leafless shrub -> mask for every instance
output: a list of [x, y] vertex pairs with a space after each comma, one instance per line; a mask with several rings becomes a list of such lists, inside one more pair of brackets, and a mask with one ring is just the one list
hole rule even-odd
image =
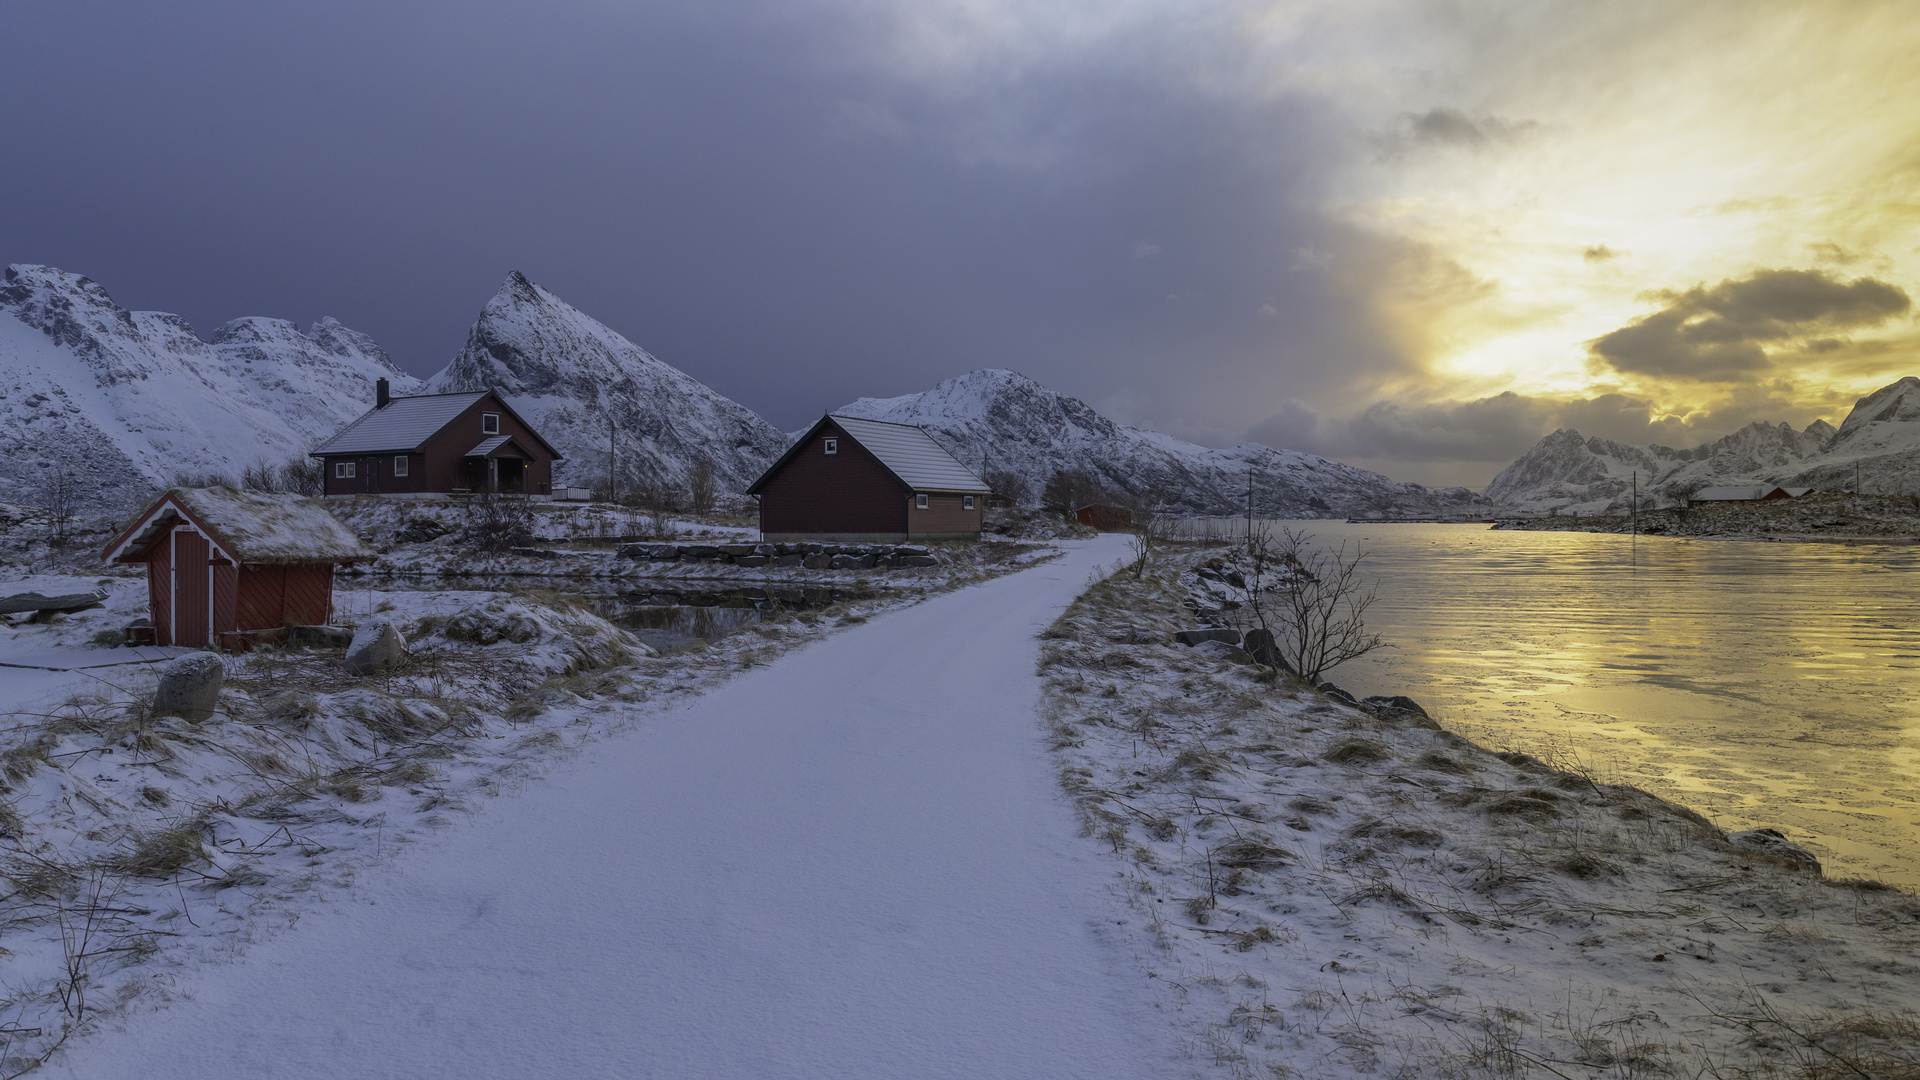
[[713, 512], [718, 494], [717, 478], [711, 462], [701, 458], [694, 463], [689, 473], [687, 483], [687, 499], [689, 507], [694, 514], [703, 516]]
[[1278, 657], [1302, 678], [1312, 683], [1339, 665], [1385, 646], [1383, 638], [1365, 630], [1364, 614], [1376, 599], [1376, 589], [1363, 583], [1358, 571], [1365, 554], [1356, 550], [1350, 557], [1344, 544], [1332, 552], [1312, 546], [1312, 535], [1285, 527], [1276, 534], [1267, 525], [1257, 524], [1245, 542], [1247, 606], [1259, 628], [1269, 634]]
[[487, 554], [502, 554], [513, 548], [528, 545], [533, 539], [532, 528], [534, 521], [530, 503], [524, 497], [487, 493], [464, 500], [463, 509], [465, 518], [459, 539], [461, 544], [475, 551]]
[[982, 477], [995, 496], [1012, 506], [1018, 506], [1031, 502], [1033, 495], [1032, 486], [1026, 478], [1020, 474], [1006, 469], [988, 469]]
[[240, 486], [246, 489], [274, 493], [285, 493], [316, 497], [324, 492], [324, 464], [303, 455], [291, 458], [277, 465], [263, 461], [257, 461], [245, 468], [240, 477]]
[[61, 548], [67, 544], [72, 523], [78, 508], [79, 488], [64, 462], [54, 465], [42, 486], [42, 503], [47, 512], [47, 539], [50, 545]]

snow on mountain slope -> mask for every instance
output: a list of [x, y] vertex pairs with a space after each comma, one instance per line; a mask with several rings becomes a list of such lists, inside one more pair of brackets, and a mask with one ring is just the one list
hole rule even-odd
[[0, 457], [0, 500], [39, 504], [61, 465], [78, 483], [81, 504], [96, 509], [122, 509], [179, 472], [235, 472], [257, 461], [276, 463], [300, 454], [372, 404], [374, 379], [384, 374], [404, 393], [419, 382], [397, 370], [374, 342], [328, 318], [303, 335], [280, 319], [237, 319], [205, 343], [178, 315], [124, 310], [92, 279], [50, 267], [13, 264], [0, 282], [0, 422], [19, 451]]
[[1786, 424], [1755, 423], [1716, 441], [1683, 450], [1659, 445], [1631, 446], [1562, 429], [1544, 438], [1495, 478], [1484, 493], [1502, 508], [1525, 511], [1558, 510], [1597, 512], [1625, 507], [1631, 496], [1636, 471], [1643, 505], [1669, 505], [1701, 486], [1761, 484], [1852, 490], [1857, 479], [1863, 491], [1881, 493], [1920, 493], [1920, 380], [1910, 375], [1859, 400], [1839, 429], [1820, 419], [1798, 433]]
[[1181, 513], [1229, 515], [1245, 512], [1250, 468], [1256, 512], [1265, 516], [1378, 515], [1387, 516], [1474, 513], [1482, 509], [1466, 488], [1432, 489], [1304, 453], [1247, 444], [1224, 450], [1201, 447], [1161, 433], [1115, 423], [1078, 399], [1051, 390], [1016, 372], [986, 368], [950, 379], [925, 392], [886, 399], [863, 398], [835, 411], [844, 415], [919, 425], [971, 469], [1015, 472], [1030, 485], [1033, 499], [1056, 470], [1082, 470], [1114, 493], [1131, 498], [1157, 497], [1165, 507]]
[[606, 481], [610, 427], [621, 483], [683, 488], [696, 461], [710, 460], [721, 492], [741, 492], [788, 446], [787, 436], [758, 415], [658, 359], [515, 271], [485, 306], [461, 353], [429, 382], [431, 393], [498, 389], [566, 458], [557, 465], [561, 482], [585, 487]]

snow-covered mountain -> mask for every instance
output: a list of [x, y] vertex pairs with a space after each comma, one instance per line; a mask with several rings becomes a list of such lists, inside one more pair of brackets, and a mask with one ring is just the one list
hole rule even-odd
[[712, 463], [720, 492], [741, 492], [785, 449], [789, 439], [766, 420], [650, 354], [515, 271], [483, 309], [460, 355], [429, 381], [431, 393], [497, 389], [565, 456], [558, 467], [562, 483], [589, 486], [606, 481], [610, 433], [621, 483], [684, 488], [690, 471], [702, 458]]
[[1702, 486], [1761, 484], [1852, 490], [1857, 480], [1866, 493], [1920, 493], [1920, 380], [1910, 375], [1859, 400], [1839, 429], [1820, 419], [1799, 432], [1784, 424], [1755, 423], [1718, 440], [1685, 450], [1660, 445], [1634, 446], [1562, 429], [1544, 438], [1494, 479], [1484, 493], [1502, 508], [1524, 511], [1563, 510], [1594, 513], [1626, 506], [1637, 474], [1641, 498], [1653, 505], [1668, 505]]
[[1156, 432], [1115, 423], [1086, 404], [1012, 371], [988, 369], [966, 373], [922, 393], [884, 399], [863, 398], [835, 411], [843, 415], [919, 425], [960, 460], [977, 471], [1018, 473], [1034, 498], [1057, 470], [1082, 471], [1114, 493], [1133, 498], [1156, 496], [1166, 508], [1187, 514], [1234, 515], [1245, 511], [1251, 469], [1255, 510], [1263, 516], [1298, 517], [1322, 515], [1387, 516], [1474, 513], [1484, 508], [1467, 488], [1433, 489], [1300, 452], [1249, 444], [1214, 450]]
[[230, 321], [205, 342], [178, 315], [123, 310], [98, 283], [77, 274], [37, 265], [12, 265], [0, 282], [0, 422], [11, 451], [0, 457], [0, 501], [41, 503], [62, 467], [75, 480], [83, 507], [121, 509], [180, 472], [233, 474], [256, 462], [276, 464], [300, 454], [372, 405], [376, 378], [390, 378], [397, 393], [413, 392], [421, 383], [399, 371], [374, 341], [327, 318], [302, 333], [283, 319], [249, 318]]

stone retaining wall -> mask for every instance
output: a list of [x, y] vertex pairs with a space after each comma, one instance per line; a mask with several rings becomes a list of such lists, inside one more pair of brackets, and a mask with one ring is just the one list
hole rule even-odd
[[877, 544], [764, 543], [709, 544], [632, 543], [620, 545], [617, 555], [638, 560], [716, 563], [750, 567], [797, 567], [820, 570], [835, 570], [933, 566], [938, 562], [926, 548], [913, 545]]

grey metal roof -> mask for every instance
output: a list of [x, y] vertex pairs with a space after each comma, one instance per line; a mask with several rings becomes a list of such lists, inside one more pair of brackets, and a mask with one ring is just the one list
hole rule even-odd
[[387, 406], [370, 410], [312, 452], [313, 456], [337, 454], [382, 453], [415, 450], [479, 399], [486, 396], [485, 392], [462, 393], [392, 398]]
[[504, 445], [510, 445], [523, 456], [527, 454], [526, 447], [512, 436], [508, 435], [498, 435], [485, 440], [466, 453], [465, 457], [472, 458], [478, 457], [483, 458], [493, 454]]
[[913, 489], [985, 493], [991, 489], [919, 427], [829, 414], [833, 421], [905, 483]]

